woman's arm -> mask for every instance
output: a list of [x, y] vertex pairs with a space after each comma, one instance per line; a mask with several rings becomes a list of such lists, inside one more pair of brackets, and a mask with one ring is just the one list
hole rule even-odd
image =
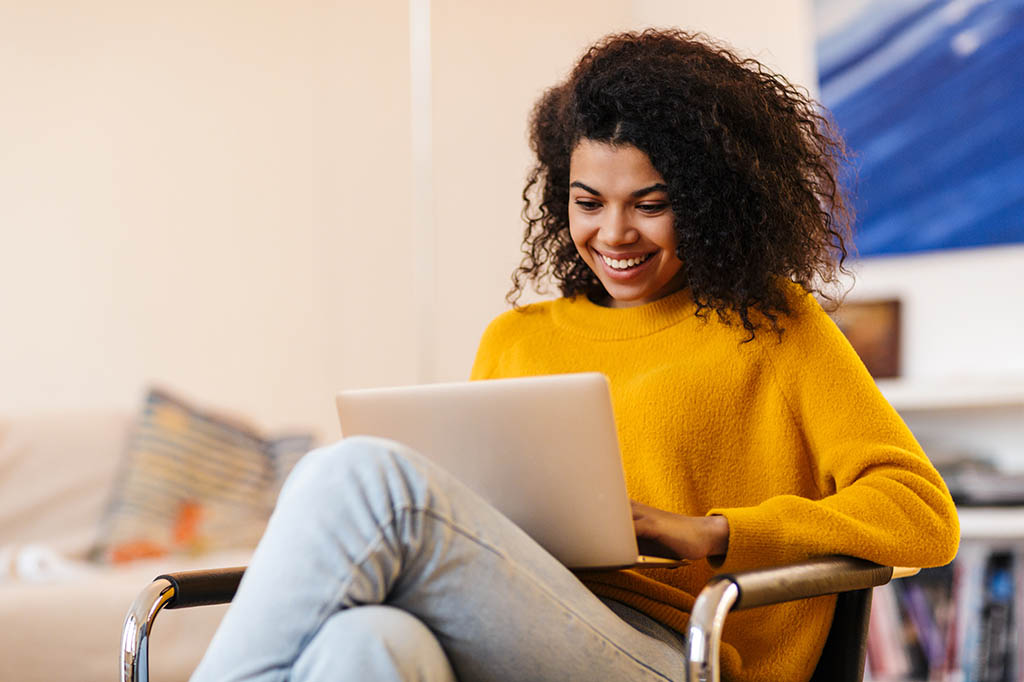
[[850, 555], [887, 565], [930, 566], [948, 563], [956, 553], [960, 534], [956, 511], [944, 482], [896, 411], [889, 405], [843, 335], [812, 298], [795, 301], [795, 316], [786, 318], [781, 343], [769, 335], [757, 341], [771, 370], [769, 375], [785, 398], [789, 418], [801, 436], [820, 495], [815, 499], [782, 493], [749, 507], [713, 507], [707, 512], [727, 517], [731, 536], [727, 553], [722, 559], [722, 570], [740, 570], [765, 564], [778, 565], [828, 554]]

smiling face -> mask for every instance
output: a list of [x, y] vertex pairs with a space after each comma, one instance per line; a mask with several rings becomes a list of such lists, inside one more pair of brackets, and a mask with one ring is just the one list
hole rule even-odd
[[682, 263], [675, 252], [674, 214], [670, 206], [665, 181], [644, 152], [630, 145], [616, 145], [584, 139], [575, 147], [570, 160], [570, 185], [569, 218], [570, 234], [579, 253], [610, 295], [610, 300], [601, 302], [611, 307], [627, 307], [645, 304], [678, 291], [683, 285]]

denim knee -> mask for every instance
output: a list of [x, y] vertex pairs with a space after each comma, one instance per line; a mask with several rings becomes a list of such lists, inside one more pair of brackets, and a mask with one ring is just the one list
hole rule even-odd
[[408, 448], [389, 440], [366, 436], [352, 436], [313, 450], [301, 458], [289, 475], [282, 488], [280, 498], [299, 489], [303, 497], [325, 494], [330, 496], [336, 494], [339, 483], [374, 474], [385, 477], [397, 471], [404, 476], [416, 475], [414, 468], [407, 465], [412, 455]]
[[420, 680], [432, 682], [451, 682], [455, 679], [449, 662], [437, 638], [424, 623], [412, 615], [398, 608], [381, 605], [372, 605], [345, 609], [331, 616], [298, 658], [292, 673], [292, 680], [349, 679], [398, 680]]

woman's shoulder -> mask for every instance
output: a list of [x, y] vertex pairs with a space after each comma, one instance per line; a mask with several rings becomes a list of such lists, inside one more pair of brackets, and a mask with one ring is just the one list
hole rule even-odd
[[505, 348], [526, 337], [550, 330], [552, 326], [552, 311], [558, 300], [554, 300], [528, 304], [504, 312], [495, 317], [486, 327], [481, 340], [481, 347], [495, 346]]
[[803, 376], [818, 375], [818, 379], [825, 380], [830, 376], [852, 372], [863, 378], [868, 376], [856, 352], [830, 315], [814, 295], [796, 282], [785, 283], [789, 312], [778, 316], [779, 333], [773, 333], [769, 328], [758, 332], [759, 344], [771, 359], [777, 373], [788, 375], [795, 373]]
[[551, 311], [554, 301], [547, 301], [518, 307], [501, 313], [490, 322], [483, 333], [477, 352], [471, 375], [473, 379], [493, 378], [502, 358], [509, 349], [529, 338], [545, 332], [551, 329]]
[[528, 333], [534, 330], [545, 328], [550, 325], [554, 309], [562, 299], [556, 299], [527, 304], [504, 311], [491, 320], [486, 329], [485, 336], [490, 334], [504, 336]]

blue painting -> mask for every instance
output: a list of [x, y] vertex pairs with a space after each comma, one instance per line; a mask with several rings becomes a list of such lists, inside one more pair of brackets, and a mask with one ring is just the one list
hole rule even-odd
[[858, 213], [857, 246], [861, 257], [1024, 242], [1024, 0], [815, 0], [820, 99], [832, 112], [854, 158], [856, 207]]

